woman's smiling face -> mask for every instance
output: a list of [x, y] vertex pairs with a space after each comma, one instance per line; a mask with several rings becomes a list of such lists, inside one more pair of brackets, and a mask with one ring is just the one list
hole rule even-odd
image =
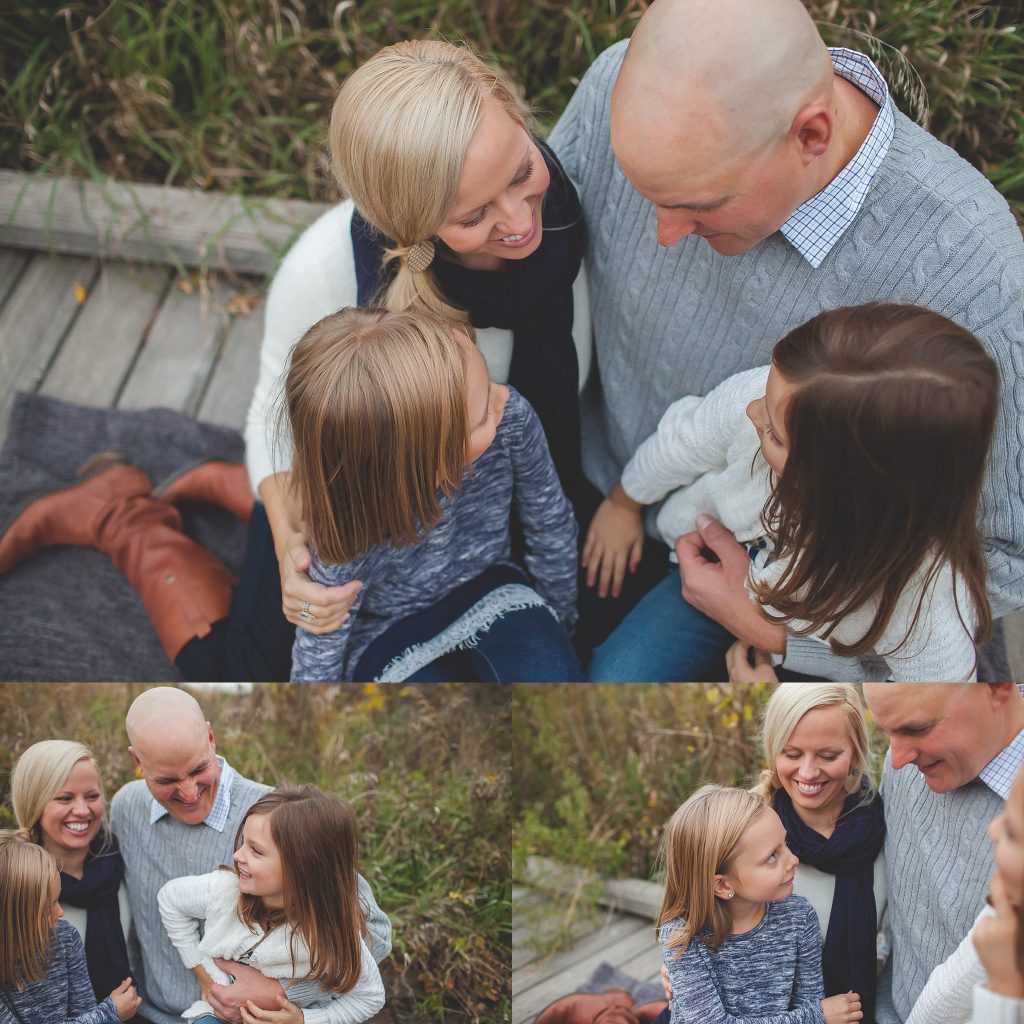
[[526, 258], [538, 249], [542, 238], [542, 204], [550, 182], [550, 177], [543, 157], [529, 133], [496, 102], [489, 99], [482, 103], [479, 123], [465, 155], [456, 202], [447, 222], [437, 232], [438, 237], [465, 265], [490, 269], [501, 260]]
[[97, 767], [93, 760], [83, 759], [75, 764], [60, 789], [43, 808], [39, 822], [44, 847], [60, 862], [63, 856], [87, 849], [98, 831], [104, 811], [104, 804]]
[[805, 813], [812, 813], [816, 819], [838, 818], [847, 794], [845, 788], [853, 760], [854, 748], [843, 707], [837, 705], [812, 709], [802, 716], [783, 747], [773, 766], [798, 815], [803, 819]]

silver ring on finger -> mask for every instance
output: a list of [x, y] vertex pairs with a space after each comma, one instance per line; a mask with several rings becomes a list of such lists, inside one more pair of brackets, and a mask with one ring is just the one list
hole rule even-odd
[[309, 601], [304, 601], [301, 609], [299, 613], [299, 618], [305, 621], [310, 621], [316, 617], [310, 612], [310, 606]]

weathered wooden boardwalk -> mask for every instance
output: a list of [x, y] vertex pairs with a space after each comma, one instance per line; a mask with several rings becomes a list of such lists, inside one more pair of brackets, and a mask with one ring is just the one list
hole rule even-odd
[[526, 880], [540, 885], [517, 885], [513, 887], [512, 1024], [529, 1024], [542, 1009], [562, 996], [572, 993], [588, 980], [603, 961], [639, 981], [659, 982], [662, 959], [655, 940], [653, 920], [660, 903], [661, 889], [652, 883], [634, 879], [607, 882], [600, 898], [597, 916], [575, 917], [570, 928], [572, 947], [545, 957], [534, 948], [550, 938], [559, 924], [543, 910], [550, 905], [550, 890], [569, 892], [577, 879], [577, 873], [539, 858], [530, 858]]

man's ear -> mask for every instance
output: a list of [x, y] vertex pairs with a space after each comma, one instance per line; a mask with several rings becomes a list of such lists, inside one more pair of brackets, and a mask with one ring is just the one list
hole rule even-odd
[[828, 107], [822, 104], [811, 104], [801, 109], [792, 122], [789, 134], [796, 144], [802, 160], [806, 165], [823, 155], [828, 149], [834, 134], [834, 127], [832, 115]]
[[212, 725], [209, 721], [205, 722], [208, 732], [208, 737], [210, 744], [211, 748], [216, 752], [216, 744], [214, 732]]

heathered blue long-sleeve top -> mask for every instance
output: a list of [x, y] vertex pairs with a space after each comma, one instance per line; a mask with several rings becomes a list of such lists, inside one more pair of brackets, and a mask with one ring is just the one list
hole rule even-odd
[[693, 939], [681, 956], [667, 945], [668, 938], [683, 925], [681, 921], [669, 921], [660, 930], [659, 939], [674, 995], [671, 1006], [673, 1024], [825, 1024], [820, 1001], [825, 997], [821, 965], [821, 934], [815, 911], [805, 899], [794, 895], [782, 901], [767, 904], [762, 921], [748, 932], [728, 936], [717, 951], [709, 949], [699, 936]]
[[[345, 623], [333, 633], [318, 636], [298, 628], [293, 651], [292, 679], [296, 681], [332, 681], [352, 678], [360, 656], [371, 642], [397, 621], [431, 606], [493, 565], [512, 565], [510, 518], [514, 508], [525, 540], [524, 562], [530, 585], [563, 625], [570, 626], [576, 617], [576, 525], [573, 510], [560, 485], [539, 420], [528, 402], [512, 387], [492, 444], [466, 471], [463, 481], [449, 499], [441, 499], [442, 519], [417, 545], [399, 548], [389, 543], [378, 545], [355, 561], [342, 565], [325, 565], [314, 552], [309, 574], [315, 581], [332, 587], [357, 579], [363, 583]], [[527, 597], [510, 595], [506, 608]]]
[[98, 1005], [90, 982], [82, 940], [72, 925], [63, 919], [56, 922], [47, 973], [43, 980], [26, 986], [21, 992], [12, 989], [0, 991], [0, 1024], [104, 1024], [118, 1021], [117, 1010], [109, 996]]

